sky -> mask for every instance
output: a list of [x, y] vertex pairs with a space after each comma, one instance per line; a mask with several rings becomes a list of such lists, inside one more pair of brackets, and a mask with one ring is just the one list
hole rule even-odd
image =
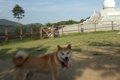
[[[78, 21], [83, 18], [84, 19], [88, 17], [92, 14], [93, 14], [94, 10], [100, 11], [101, 9], [102, 11], [103, 5], [103, 0], [0, 0], [0, 19], [7, 19], [9, 20], [16, 21], [18, 20], [14, 18], [13, 15], [12, 11], [11, 11], [16, 4], [19, 4], [25, 11], [25, 16], [21, 21], [21, 23], [25, 24], [36, 23], [40, 23], [44, 24], [50, 22], [57, 22], [59, 21], [72, 20], [70, 19]], [[117, 9], [118, 8], [120, 8], [120, 1], [118, 0], [116, 0]]]

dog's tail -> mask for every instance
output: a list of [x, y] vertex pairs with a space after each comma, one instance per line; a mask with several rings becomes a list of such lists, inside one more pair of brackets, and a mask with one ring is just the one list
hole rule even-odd
[[25, 58], [29, 56], [28, 55], [25, 51], [20, 50], [22, 51], [18, 51], [15, 56], [16, 58], [21, 57]]
[[16, 67], [18, 67], [22, 66], [27, 59], [28, 57], [27, 53], [24, 51], [18, 51], [14, 57], [13, 58], [13, 62]]

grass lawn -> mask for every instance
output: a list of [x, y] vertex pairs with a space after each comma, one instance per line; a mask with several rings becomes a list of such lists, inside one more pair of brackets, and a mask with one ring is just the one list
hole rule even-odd
[[70, 45], [71, 43], [74, 51], [79, 53], [80, 52], [87, 50], [96, 50], [101, 47], [108, 47], [113, 48], [117, 47], [120, 48], [120, 34], [116, 34], [119, 32], [117, 31], [108, 31], [106, 32], [101, 32], [85, 33], [76, 33], [62, 36], [58, 38], [52, 39], [54, 38], [49, 39], [39, 40], [18, 42], [14, 42], [7, 44], [2, 45], [0, 42], [0, 59], [7, 59], [14, 55], [18, 50], [22, 49], [26, 51], [31, 54], [40, 54], [48, 52], [52, 52], [52, 51], [56, 50], [56, 46], [59, 45], [66, 45], [70, 43]]
[[[15, 77], [14, 73], [13, 64], [11, 60], [13, 56], [18, 50], [22, 49], [26, 51], [30, 54], [33, 55], [42, 54], [48, 52], [52, 52], [57, 49], [56, 48], [57, 45], [61, 45], [63, 46], [69, 44], [69, 43], [72, 44], [73, 52], [71, 57], [70, 64], [69, 68], [66, 70], [60, 70], [60, 80], [120, 80], [120, 38], [120, 34], [118, 34], [118, 31], [110, 31], [106, 32], [102, 32], [86, 33], [76, 33], [62, 36], [58, 38], [52, 39], [53, 38], [49, 39], [39, 40], [17, 41], [4, 44], [2, 43], [0, 47], [0, 80], [15, 80], [14, 77]], [[32, 80], [36, 79], [37, 80], [49, 80], [51, 77], [52, 76], [48, 74], [48, 75], [40, 73], [38, 74], [36, 74], [29, 78]]]

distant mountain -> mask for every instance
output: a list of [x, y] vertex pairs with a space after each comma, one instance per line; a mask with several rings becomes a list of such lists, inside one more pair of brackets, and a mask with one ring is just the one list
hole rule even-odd
[[[16, 32], [18, 28], [18, 25], [19, 23], [12, 21], [4, 19], [0, 19], [0, 34], [1, 32], [4, 33], [7, 26], [8, 30], [8, 32]], [[27, 29], [27, 32], [30, 28], [28, 27], [37, 27], [44, 26], [40, 23], [30, 23], [32, 24], [25, 24], [27, 25], [20, 24], [23, 26], [20, 26], [24, 28]]]
[[4, 19], [0, 19], [0, 32], [4, 32], [6, 27], [7, 27], [9, 32], [15, 32], [16, 28], [17, 28], [19, 23], [12, 21]]
[[4, 19], [0, 19], [0, 25], [4, 25], [15, 26], [19, 24], [19, 23], [12, 21]]

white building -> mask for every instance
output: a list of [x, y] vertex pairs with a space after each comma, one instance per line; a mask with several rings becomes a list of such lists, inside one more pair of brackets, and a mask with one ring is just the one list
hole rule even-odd
[[96, 12], [96, 14], [94, 11], [94, 14], [90, 16], [90, 18], [84, 22], [83, 23], [83, 24], [90, 23], [94, 23], [92, 22], [96, 23], [107, 22], [113, 21], [114, 22], [120, 23], [120, 9], [116, 8], [116, 4], [115, 0], [104, 0], [103, 4], [103, 8], [100, 12]]
[[100, 21], [120, 21], [120, 9], [118, 9], [116, 8], [116, 4], [115, 0], [104, 0], [104, 4], [103, 9], [101, 12], [101, 13], [102, 20]]
[[81, 24], [67, 25], [66, 24], [64, 28], [59, 30], [60, 34], [64, 33], [62, 32], [67, 33], [71, 33], [81, 31], [82, 27], [84, 30], [84, 32], [88, 32], [99, 31], [103, 31], [116, 30], [120, 30], [120, 9], [116, 8], [116, 4], [115, 0], [103, 0], [103, 9], [100, 11], [94, 11], [94, 12], [90, 17], [90, 18], [85, 21]]

